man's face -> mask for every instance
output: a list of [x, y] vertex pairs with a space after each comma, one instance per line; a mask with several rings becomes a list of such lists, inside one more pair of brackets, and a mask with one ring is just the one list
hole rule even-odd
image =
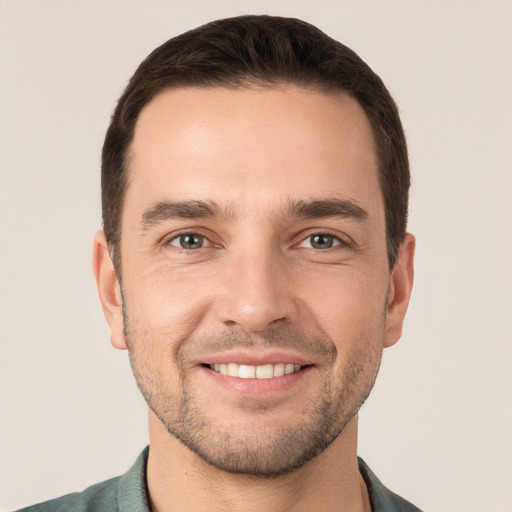
[[124, 202], [121, 243], [124, 340], [119, 319], [113, 321], [113, 343], [122, 348], [126, 341], [137, 382], [150, 406], [171, 434], [208, 462], [223, 470], [253, 474], [280, 474], [299, 467], [322, 451], [335, 439], [366, 398], [376, 377], [383, 347], [396, 341], [396, 320], [389, 315], [388, 301], [393, 295], [386, 252], [384, 205], [378, 181], [376, 153], [369, 123], [359, 104], [344, 94], [328, 95], [315, 91], [285, 86], [261, 89], [187, 88], [162, 92], [144, 108], [137, 123], [130, 155], [130, 178]]

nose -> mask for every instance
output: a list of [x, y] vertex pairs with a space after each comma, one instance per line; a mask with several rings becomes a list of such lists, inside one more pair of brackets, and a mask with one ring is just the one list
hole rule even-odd
[[216, 302], [216, 313], [218, 318], [226, 327], [239, 327], [248, 332], [259, 333], [278, 323], [289, 323], [297, 319], [299, 310], [299, 302], [294, 292], [297, 282], [291, 278], [290, 273], [285, 261], [277, 255], [273, 254], [271, 250], [240, 254], [233, 258], [227, 267], [225, 275], [220, 277], [222, 291], [219, 295]]

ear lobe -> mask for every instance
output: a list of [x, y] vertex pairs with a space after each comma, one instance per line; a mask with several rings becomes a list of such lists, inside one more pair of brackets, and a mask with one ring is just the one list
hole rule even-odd
[[93, 242], [93, 248], [92, 265], [104, 314], [111, 331], [111, 342], [114, 347], [123, 350], [127, 348], [124, 336], [123, 317], [121, 288], [117, 276], [109, 251], [107, 240], [103, 231], [99, 231], [95, 236]]
[[399, 249], [396, 261], [391, 274], [388, 296], [388, 304], [387, 308], [384, 347], [388, 347], [394, 345], [401, 337], [404, 318], [407, 310], [412, 289], [414, 276], [414, 262], [415, 240], [414, 236], [407, 233]]

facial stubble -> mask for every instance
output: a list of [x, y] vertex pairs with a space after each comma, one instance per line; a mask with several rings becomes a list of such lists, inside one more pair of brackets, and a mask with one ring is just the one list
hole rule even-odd
[[[231, 473], [271, 477], [289, 473], [301, 467], [321, 453], [336, 439], [367, 398], [374, 384], [379, 368], [382, 351], [380, 341], [383, 325], [367, 339], [355, 344], [352, 353], [345, 355], [344, 370], [336, 377], [335, 370], [339, 355], [334, 343], [326, 337], [310, 336], [288, 326], [273, 328], [256, 337], [244, 331], [229, 331], [216, 336], [192, 337], [181, 340], [173, 357], [169, 344], [163, 339], [151, 339], [149, 333], [132, 327], [125, 307], [123, 305], [124, 329], [131, 365], [137, 384], [150, 408], [160, 420], [168, 432], [203, 460], [217, 469]], [[288, 346], [316, 362], [314, 370], [320, 372], [317, 382], [321, 383], [313, 396], [309, 396], [293, 414], [293, 424], [287, 425], [273, 421], [273, 416], [282, 404], [260, 400], [241, 400], [235, 413], [247, 415], [242, 425], [233, 422], [226, 427], [210, 409], [191, 379], [191, 358], [198, 349], [216, 351], [238, 348], [286, 349]], [[158, 363], [162, 357], [171, 359], [178, 370], [179, 384], [177, 391], [170, 383], [168, 375]], [[154, 347], [159, 347], [162, 353], [152, 353]]]

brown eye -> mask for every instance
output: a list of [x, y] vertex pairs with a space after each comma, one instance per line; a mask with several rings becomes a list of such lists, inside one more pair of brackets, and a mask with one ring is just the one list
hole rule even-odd
[[170, 240], [169, 245], [177, 247], [188, 250], [200, 249], [200, 248], [208, 246], [209, 244], [207, 240], [204, 236], [194, 233], [188, 233], [177, 236]]

